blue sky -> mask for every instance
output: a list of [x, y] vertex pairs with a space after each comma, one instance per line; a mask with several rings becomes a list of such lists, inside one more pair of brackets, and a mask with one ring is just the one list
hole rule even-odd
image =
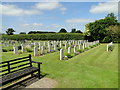
[[50, 2], [46, 3], [42, 2], [5, 2], [1, 4], [0, 7], [2, 7], [2, 13], [0, 13], [2, 16], [2, 31], [4, 34], [7, 29], [8, 28], [12, 28], [16, 31], [15, 33], [17, 34], [21, 32], [27, 32], [35, 30], [37, 31], [41, 30], [42, 31], [53, 31], [58, 32], [61, 28], [65, 28], [69, 33], [73, 27], [84, 32], [85, 30], [85, 24], [89, 23], [90, 22], [94, 22], [94, 21], [105, 17], [107, 14], [112, 12], [116, 14], [117, 16], [117, 3], [115, 2], [76, 2]]

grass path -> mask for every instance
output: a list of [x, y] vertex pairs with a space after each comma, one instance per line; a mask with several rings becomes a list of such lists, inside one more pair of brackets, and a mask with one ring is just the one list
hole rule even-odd
[[[102, 44], [98, 46], [81, 54], [74, 57], [66, 61], [60, 61], [59, 58], [59, 52], [57, 52], [49, 54], [43, 56], [35, 57], [32, 56], [32, 59], [36, 61], [39, 61], [43, 63], [41, 68], [42, 72], [49, 74], [46, 76], [55, 80], [58, 82], [58, 83], [56, 87], [59, 88], [117, 88], [118, 86], [118, 45], [116, 44], [113, 52], [107, 52], [106, 49], [106, 44]], [[13, 55], [12, 52], [6, 52], [8, 53], [3, 53], [3, 60], [13, 59], [19, 57], [25, 56], [29, 54], [28, 53], [19, 55]], [[67, 52], [66, 50], [65, 53]]]

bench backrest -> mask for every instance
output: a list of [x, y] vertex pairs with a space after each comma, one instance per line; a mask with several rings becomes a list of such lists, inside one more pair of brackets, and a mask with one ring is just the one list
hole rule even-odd
[[19, 58], [12, 60], [1, 62], [0, 63], [0, 76], [3, 76], [8, 74], [11, 73], [24, 69], [30, 67], [32, 67], [31, 59], [31, 55], [30, 55], [26, 57]]

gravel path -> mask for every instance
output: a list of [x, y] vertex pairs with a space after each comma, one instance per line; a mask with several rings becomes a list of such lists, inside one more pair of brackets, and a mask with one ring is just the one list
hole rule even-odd
[[28, 86], [25, 88], [55, 88], [55, 87], [57, 83], [55, 80], [48, 78], [43, 78], [39, 80]]

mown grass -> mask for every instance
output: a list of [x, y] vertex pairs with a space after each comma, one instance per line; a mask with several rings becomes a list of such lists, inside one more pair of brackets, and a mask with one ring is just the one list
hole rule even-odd
[[[117, 88], [118, 86], [118, 46], [116, 43], [114, 50], [111, 52], [107, 52], [106, 49], [106, 44], [102, 44], [98, 46], [87, 51], [68, 60], [59, 61], [59, 52], [56, 52], [48, 54], [42, 56], [34, 57], [32, 52], [32, 60], [37, 61], [39, 61], [43, 63], [41, 66], [42, 73], [46, 73], [49, 75], [45, 76], [53, 79], [57, 81], [58, 83], [56, 87], [59, 88]], [[27, 53], [14, 55], [13, 52], [4, 52], [3, 51], [2, 56], [3, 61], [4, 61], [21, 57], [26, 56], [30, 53]], [[65, 50], [65, 53], [67, 53], [67, 50]]]

